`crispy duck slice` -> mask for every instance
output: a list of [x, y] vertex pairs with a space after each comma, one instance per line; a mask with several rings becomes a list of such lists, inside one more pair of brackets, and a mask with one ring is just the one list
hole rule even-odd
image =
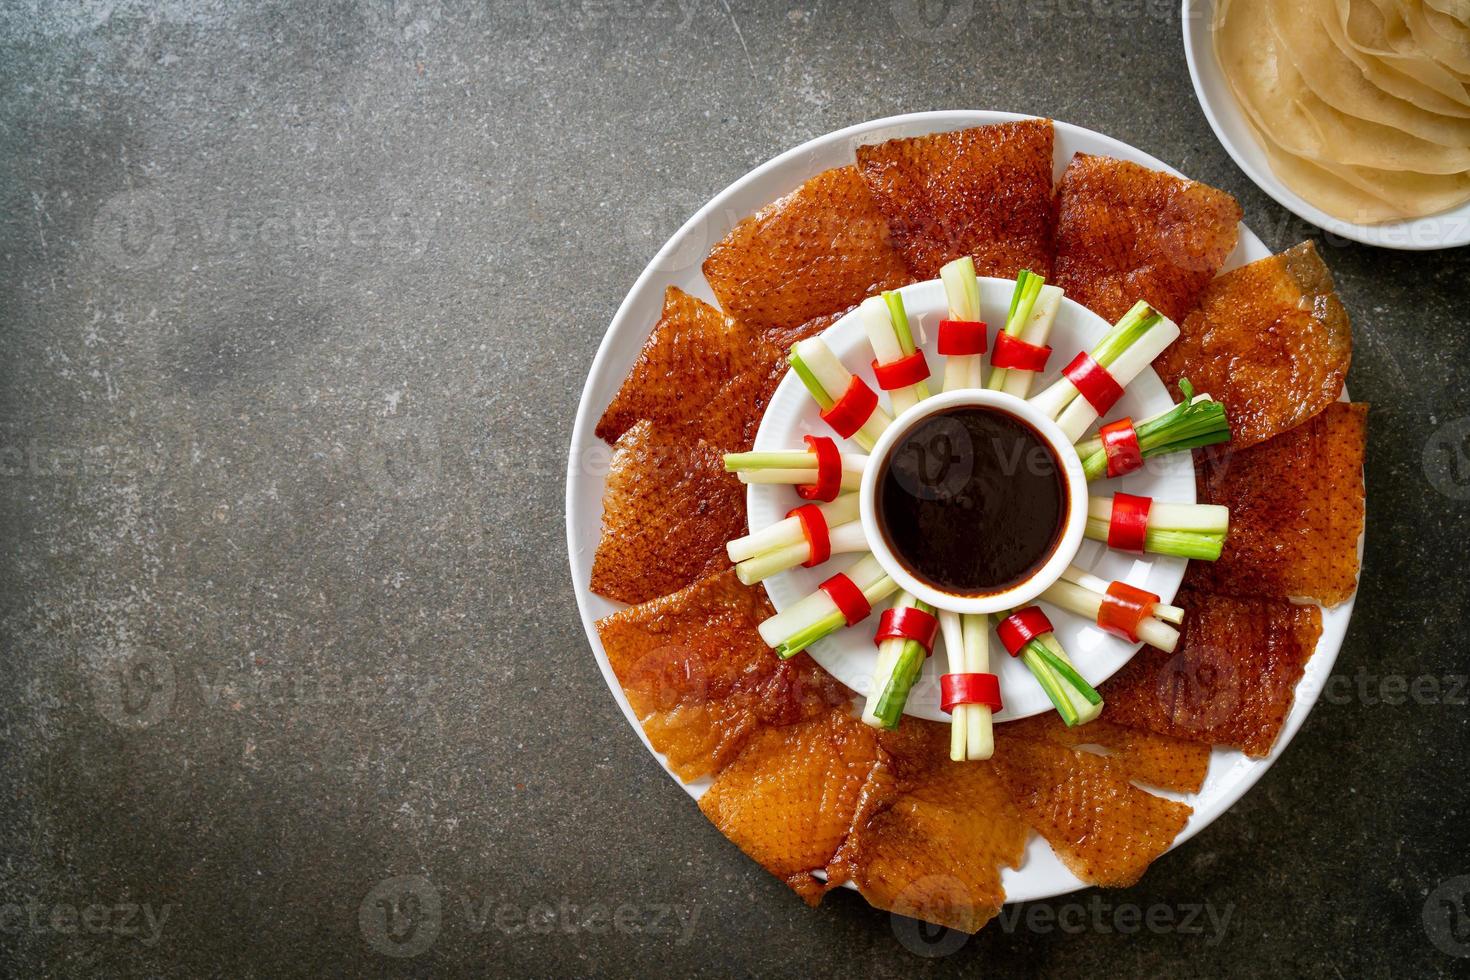
[[758, 729], [734, 760], [719, 773], [709, 791], [700, 799], [700, 808], [714, 825], [764, 868], [791, 886], [808, 904], [817, 904], [826, 887], [811, 872], [824, 867], [849, 833], [863, 786], [878, 758], [877, 733], [854, 716], [848, 703], [796, 724]]
[[1005, 899], [1000, 877], [1002, 866], [1019, 867], [1029, 832], [992, 769], [983, 764], [950, 761], [948, 726], [907, 717], [898, 731], [881, 733], [882, 752], [864, 787], [850, 834], [828, 868], [829, 882], [854, 881], [862, 895], [875, 907], [973, 934], [997, 914]]
[[1142, 729], [1116, 724], [1109, 720], [1110, 707], [1105, 702], [1104, 717], [1084, 725], [1067, 726], [1055, 712], [1049, 712], [1008, 724], [1008, 731], [1012, 736], [1048, 740], [1070, 747], [1094, 747], [1132, 781], [1178, 792], [1197, 792], [1201, 787], [1208, 769], [1211, 751], [1209, 746]]
[[1190, 563], [1190, 582], [1205, 591], [1245, 596], [1306, 597], [1330, 606], [1342, 602], [1354, 593], [1359, 563], [1357, 548], [1364, 521], [1364, 461], [1367, 404], [1335, 402], [1302, 425], [1249, 448], [1201, 455], [1197, 475], [1198, 501], [1229, 506], [1230, 527], [1219, 561]]
[[626, 431], [615, 444], [604, 494], [603, 533], [594, 558], [590, 587], [593, 592], [622, 602], [637, 603], [676, 591], [705, 574], [729, 567], [724, 543], [743, 532], [745, 521], [744, 488], [737, 477], [724, 471], [722, 451], [698, 438], [691, 439], [684, 426], [665, 427], [644, 420]]
[[704, 274], [724, 310], [738, 319], [761, 329], [787, 329], [850, 307], [878, 291], [903, 285], [912, 279], [890, 239], [889, 227], [854, 165], [824, 171], [784, 197], [739, 222], [724, 239], [715, 244], [703, 265]]
[[1153, 364], [1171, 391], [1183, 377], [1225, 404], [1230, 422], [1232, 449], [1252, 446], [1303, 423], [1339, 398], [1352, 356], [1352, 334], [1348, 316], [1334, 290], [1332, 277], [1310, 240], [1279, 254], [1233, 270], [1216, 278], [1205, 291], [1198, 308], [1181, 322], [1181, 335]]
[[1182, 803], [1158, 797], [1134, 785], [1125, 769], [1109, 758], [1087, 751], [1072, 748], [1050, 739], [1034, 739], [1011, 733], [1012, 725], [997, 726], [995, 755], [990, 762], [1023, 818], [1048, 841], [1062, 862], [1083, 881], [1094, 885], [1120, 887], [1135, 884], [1152, 861], [1165, 852], [1186, 823], [1193, 808]]
[[1188, 610], [1177, 650], [1171, 655], [1145, 645], [1119, 672], [1102, 685], [1107, 717], [1120, 724], [1195, 742], [1234, 746], [1257, 758], [1269, 753], [1294, 701], [1296, 686], [1321, 634], [1321, 610], [1316, 606], [1297, 605], [1281, 599], [1237, 598], [1185, 589], [1176, 601]]
[[667, 424], [688, 422], [707, 410], [710, 399], [740, 373], [770, 359], [758, 329], [745, 326], [675, 286], [667, 287], [661, 315], [643, 346], [636, 361], [598, 423], [595, 434], [611, 444], [641, 419]]
[[997, 124], [895, 140], [857, 148], [858, 166], [893, 231], [894, 239], [916, 279], [934, 279], [944, 263], [966, 254], [973, 257], [978, 275], [1013, 278], [1023, 269], [1050, 277], [1054, 252], [1053, 155], [1054, 133], [1051, 121], [1038, 119]]
[[774, 613], [761, 590], [742, 586], [732, 570], [701, 579], [678, 592], [621, 611], [598, 621], [598, 632], [610, 664], [654, 749], [664, 755], [671, 769], [685, 781], [718, 771], [733, 759], [753, 733], [762, 727], [790, 725], [850, 704], [852, 694], [804, 654], [783, 662], [764, 645], [757, 632], [758, 623]]
[[1127, 161], [1077, 153], [1058, 183], [1055, 280], [1070, 298], [1085, 305], [1111, 324], [1142, 298], [1176, 322], [1185, 318], [1235, 246], [1241, 209], [1232, 196], [1220, 190]]

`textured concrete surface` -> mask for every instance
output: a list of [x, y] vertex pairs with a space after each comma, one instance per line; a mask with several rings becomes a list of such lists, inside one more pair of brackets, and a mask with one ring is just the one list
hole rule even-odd
[[1216, 143], [1191, 95], [1174, 3], [1077, 0], [878, 4], [551, 0], [471, 7], [436, 1], [254, 5], [31, 0], [0, 12], [0, 732], [0, 969], [9, 974], [527, 973], [961, 973], [1130, 976], [1463, 974], [1470, 945], [1467, 827], [1464, 555], [1470, 548], [1470, 396], [1463, 385], [1470, 253], [1410, 254], [1323, 243], [1357, 327], [1353, 394], [1373, 402], [1367, 578], [1335, 681], [1286, 757], [1239, 806], [1129, 889], [1030, 906], [967, 943], [927, 936], [843, 893], [813, 913], [720, 837], [644, 751], [603, 685], [575, 617], [563, 546], [562, 467], [577, 397], [600, 336], [625, 290], [665, 236], [702, 200], [776, 152], [839, 126], [905, 110], [980, 106], [1043, 113], [1111, 133], [1241, 197], [1248, 222], [1275, 248], [1314, 233], [1252, 187]]

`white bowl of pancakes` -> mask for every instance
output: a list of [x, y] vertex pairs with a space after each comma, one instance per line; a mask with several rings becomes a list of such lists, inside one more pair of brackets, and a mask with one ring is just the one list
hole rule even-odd
[[1237, 164], [1265, 192], [1296, 215], [1336, 236], [1370, 245], [1403, 250], [1439, 249], [1470, 244], [1470, 0], [1183, 0], [1184, 47], [1197, 97], [1214, 132]]

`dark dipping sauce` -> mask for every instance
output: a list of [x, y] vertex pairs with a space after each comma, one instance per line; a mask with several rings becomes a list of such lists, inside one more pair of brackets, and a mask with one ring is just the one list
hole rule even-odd
[[973, 596], [1001, 592], [1031, 576], [1051, 556], [1061, 536], [1068, 503], [1061, 463], [1031, 425], [1000, 409], [970, 405], [938, 413], [919, 422], [895, 444], [879, 476], [877, 491], [878, 522], [891, 551], [918, 579], [946, 593]]

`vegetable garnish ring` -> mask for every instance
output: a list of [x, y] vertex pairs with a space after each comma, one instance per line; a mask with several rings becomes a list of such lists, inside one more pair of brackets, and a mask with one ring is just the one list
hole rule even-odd
[[942, 674], [940, 678], [941, 696], [941, 710], [952, 715], [954, 707], [966, 704], [986, 704], [995, 714], [1003, 710], [998, 675], [991, 673], [977, 673]]
[[932, 655], [934, 642], [938, 627], [937, 617], [916, 607], [909, 606], [900, 608], [889, 608], [881, 615], [874, 642], [880, 645], [884, 640], [896, 639], [913, 640], [923, 647], [927, 656]]
[[1097, 615], [1097, 625], [1106, 632], [1132, 642], [1138, 642], [1137, 629], [1142, 620], [1151, 614], [1153, 607], [1161, 601], [1159, 596], [1120, 581], [1115, 581], [1108, 586]]
[[838, 573], [819, 585], [819, 589], [827, 593], [844, 617], [848, 626], [852, 626], [866, 618], [871, 612], [871, 606], [862, 590], [844, 573]]
[[796, 492], [802, 499], [829, 502], [836, 499], [841, 490], [842, 464], [840, 451], [833, 439], [826, 436], [805, 435], [804, 440], [815, 457], [817, 466], [817, 478], [814, 484], [797, 485]]
[[1039, 346], [1028, 343], [1002, 331], [998, 334], [992, 358], [992, 367], [1040, 372], [1044, 371], [1052, 350], [1051, 346]]
[[1040, 636], [1054, 631], [1053, 626], [1043, 611], [1037, 606], [1029, 606], [1012, 613], [997, 624], [997, 634], [1008, 653], [1016, 658], [1030, 641]]
[[853, 375], [843, 395], [819, 414], [842, 438], [849, 438], [861, 430], [871, 417], [878, 404], [877, 394], [858, 377]]
[[1114, 496], [1107, 534], [1107, 546], [1123, 552], [1143, 553], [1145, 548], [1148, 519], [1153, 498], [1119, 492]]
[[1099, 430], [1099, 436], [1106, 456], [1107, 466], [1106, 475], [1110, 478], [1121, 476], [1139, 469], [1143, 462], [1138, 434], [1130, 416], [1123, 418], [1103, 426]]
[[1084, 350], [1062, 372], [1087, 402], [1091, 404], [1099, 416], [1105, 413], [1124, 395], [1124, 389], [1112, 375], [1089, 353]]
[[800, 521], [802, 532], [809, 546], [809, 557], [802, 565], [809, 568], [826, 562], [831, 557], [830, 531], [825, 515], [816, 504], [806, 504], [789, 511], [786, 517], [795, 517]]
[[891, 391], [916, 385], [929, 377], [930, 372], [922, 350], [915, 350], [914, 353], [887, 364], [880, 365], [876, 359], [872, 361], [871, 366], [879, 387], [885, 391]]
[[938, 353], [944, 356], [968, 356], [984, 354], [987, 350], [987, 325], [982, 321], [948, 320], [940, 321], [938, 329]]

